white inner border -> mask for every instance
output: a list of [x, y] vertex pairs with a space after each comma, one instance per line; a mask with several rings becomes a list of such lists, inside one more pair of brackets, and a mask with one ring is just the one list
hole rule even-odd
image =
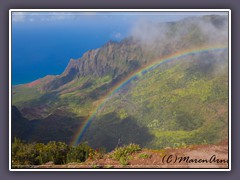
[[[10, 9], [9, 12], [9, 171], [231, 171], [231, 10], [229, 9]], [[188, 168], [184, 169], [148, 169], [12, 169], [11, 164], [11, 111], [12, 101], [11, 103], [12, 95], [12, 90], [11, 92], [12, 86], [12, 79], [11, 74], [12, 60], [11, 55], [12, 51], [11, 47], [12, 21], [12, 12], [61, 12], [65, 12], [105, 12], [103, 11], [110, 12], [114, 12], [112, 11], [121, 12], [135, 12], [139, 11], [144, 12], [180, 12], [228, 12], [228, 21], [229, 27], [228, 31], [229, 35], [229, 50], [229, 65], [229, 112], [228, 110], [229, 116], [229, 131], [228, 129], [229, 135], [229, 140], [228, 138], [229, 144], [228, 148], [229, 158], [228, 169], [192, 169]]]

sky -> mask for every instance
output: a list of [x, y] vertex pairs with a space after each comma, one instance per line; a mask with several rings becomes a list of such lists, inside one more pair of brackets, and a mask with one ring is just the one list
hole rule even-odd
[[119, 41], [128, 36], [131, 35], [136, 24], [143, 22], [148, 22], [155, 23], [176, 21], [191, 16], [199, 16], [213, 14], [227, 15], [226, 13], [212, 12], [12, 12], [12, 28], [11, 32], [12, 38], [11, 46], [12, 54], [12, 85], [27, 83], [48, 75], [54, 75], [61, 74], [64, 70], [71, 58], [78, 59], [88, 50], [100, 47], [110, 40]]

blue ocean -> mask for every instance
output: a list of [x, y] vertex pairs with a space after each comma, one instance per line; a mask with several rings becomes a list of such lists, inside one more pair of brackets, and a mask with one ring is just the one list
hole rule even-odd
[[81, 24], [79, 21], [75, 23], [73, 22], [57, 23], [59, 22], [41, 24], [25, 23], [14, 24], [12, 28], [12, 84], [14, 85], [26, 83], [30, 82], [47, 75], [54, 75], [61, 74], [64, 70], [71, 58], [78, 59], [88, 50], [100, 47], [110, 40], [120, 41], [123, 38], [128, 34], [127, 30], [121, 23], [121, 26], [117, 24], [105, 24], [100, 25], [94, 24]]

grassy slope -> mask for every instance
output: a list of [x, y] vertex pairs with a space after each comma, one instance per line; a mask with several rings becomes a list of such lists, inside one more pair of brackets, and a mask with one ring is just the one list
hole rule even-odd
[[[50, 92], [44, 92], [41, 90], [42, 84], [35, 86], [30, 87], [26, 85], [13, 86], [13, 93], [12, 104], [16, 106], [22, 110], [27, 109], [35, 111], [36, 110], [38, 111], [42, 118], [44, 118], [53, 113], [56, 109], [60, 109], [70, 113], [74, 113], [77, 116], [87, 116], [90, 110], [94, 108], [94, 106], [92, 103], [94, 98], [90, 96], [94, 96], [94, 90], [110, 82], [110, 76], [106, 76], [102, 78], [95, 78], [87, 77], [79, 79], [75, 79], [75, 80], [65, 85], [54, 91]], [[26, 117], [30, 119], [40, 118], [38, 117], [30, 116], [28, 110], [26, 113]]]
[[[38, 84], [37, 86], [22, 85], [13, 87], [13, 99], [12, 103], [18, 107], [24, 117], [32, 121], [29, 123], [27, 123], [30, 129], [26, 127], [24, 128], [26, 132], [21, 134], [17, 131], [12, 132], [13, 137], [17, 136], [22, 139], [31, 142], [41, 142], [46, 143], [53, 140], [58, 141], [63, 141], [67, 143], [70, 143], [74, 135], [83, 124], [91, 109], [92, 109], [96, 106], [93, 103], [94, 100], [89, 95], [94, 92], [96, 88], [98, 88], [109, 82], [110, 78], [106, 76], [102, 78], [96, 79], [85, 78], [81, 79], [77, 79], [70, 83], [60, 88], [56, 91], [46, 93], [41, 90], [42, 84]], [[16, 127], [19, 126], [18, 119], [22, 119], [16, 116], [12, 116], [15, 117], [12, 122], [16, 123]], [[14, 111], [12, 115], [15, 115]], [[24, 137], [21, 135], [24, 134]], [[32, 133], [27, 132], [29, 131]]]
[[[201, 56], [195, 59], [181, 60], [180, 63], [173, 63], [164, 65], [157, 69], [146, 74], [123, 89], [121, 93], [114, 96], [104, 107], [93, 122], [86, 135], [86, 140], [90, 141], [91, 145], [95, 146], [102, 144], [106, 146], [110, 149], [116, 144], [119, 138], [125, 143], [134, 142], [150, 148], [162, 148], [168, 146], [174, 147], [183, 146], [187, 144], [206, 144], [215, 143], [227, 138], [228, 120], [228, 89], [227, 66], [218, 73], [219, 64], [226, 65], [227, 60], [223, 57], [209, 64], [201, 62], [207, 57]], [[131, 136], [126, 135], [131, 133]]]

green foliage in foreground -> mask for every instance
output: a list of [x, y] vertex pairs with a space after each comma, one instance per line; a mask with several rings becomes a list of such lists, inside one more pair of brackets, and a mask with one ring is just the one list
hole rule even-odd
[[138, 158], [139, 157], [141, 159], [146, 159], [151, 158], [151, 155], [150, 154], [142, 153], [144, 154], [139, 154]]
[[[12, 165], [38, 165], [45, 164], [51, 162], [54, 164], [59, 165], [74, 162], [82, 163], [88, 159], [93, 160], [104, 158], [103, 157], [106, 153], [106, 149], [102, 147], [95, 149], [91, 148], [87, 143], [82, 143], [76, 146], [70, 146], [62, 142], [58, 142], [52, 141], [46, 144], [38, 143], [25, 143], [20, 140], [16, 138], [12, 144]], [[131, 144], [122, 147], [118, 147], [112, 152], [110, 157], [115, 160], [117, 160], [123, 165], [127, 165], [131, 155], [135, 152], [139, 152], [141, 149], [139, 145], [135, 144]]]
[[88, 157], [91, 151], [95, 151], [92, 148], [85, 143], [79, 145], [74, 147], [75, 146], [69, 146], [63, 142], [58, 142], [52, 141], [46, 144], [38, 143], [33, 143], [27, 144], [16, 138], [12, 144], [12, 164], [15, 165], [39, 165], [44, 164], [48, 162], [52, 162], [55, 164], [65, 164], [71, 162], [81, 162], [85, 161]]
[[111, 155], [111, 158], [118, 161], [123, 165], [128, 165], [128, 162], [130, 155], [141, 150], [140, 146], [136, 144], [132, 144], [132, 143], [127, 146], [120, 147], [115, 149]]
[[67, 162], [83, 162], [87, 159], [89, 155], [92, 150], [91, 147], [85, 144], [80, 144], [82, 145], [79, 145], [75, 147], [70, 147], [70, 149], [67, 155]]

